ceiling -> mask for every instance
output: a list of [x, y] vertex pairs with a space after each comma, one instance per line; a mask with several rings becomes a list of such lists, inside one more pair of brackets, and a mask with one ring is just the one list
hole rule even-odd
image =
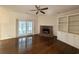
[[[55, 14], [65, 12], [72, 10], [77, 9], [79, 8], [79, 5], [40, 5], [41, 8], [46, 7], [48, 7], [48, 10], [45, 10], [47, 16], [48, 15]], [[34, 5], [4, 5], [3, 7], [7, 8], [11, 10], [24, 13], [28, 13], [31, 14], [36, 15], [36, 12], [35, 11], [31, 11], [31, 10], [36, 9]], [[44, 15], [40, 13], [39, 13], [39, 15]]]

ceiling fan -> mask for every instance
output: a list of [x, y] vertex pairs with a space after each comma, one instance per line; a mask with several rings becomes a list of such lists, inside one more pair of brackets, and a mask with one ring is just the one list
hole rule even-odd
[[41, 6], [35, 5], [36, 10], [30, 10], [32, 11], [36, 11], [36, 15], [40, 12], [43, 14], [47, 14], [42, 10], [47, 10], [48, 8], [49, 7], [41, 8], [39, 7]]

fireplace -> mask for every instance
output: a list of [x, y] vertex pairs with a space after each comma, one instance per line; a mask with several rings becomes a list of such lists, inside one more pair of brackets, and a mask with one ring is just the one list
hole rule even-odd
[[42, 28], [42, 32], [45, 34], [50, 34], [50, 30], [48, 28], [44, 28], [43, 30]]
[[40, 26], [40, 34], [41, 36], [52, 37], [53, 35], [53, 26]]

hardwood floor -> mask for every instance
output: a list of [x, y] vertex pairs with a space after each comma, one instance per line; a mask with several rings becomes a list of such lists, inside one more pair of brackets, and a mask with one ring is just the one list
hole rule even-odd
[[77, 49], [60, 41], [59, 41], [54, 38], [43, 37], [36, 35], [33, 36], [20, 38], [13, 39], [1, 40], [0, 41], [0, 53], [3, 54], [74, 54], [79, 53], [79, 49]]

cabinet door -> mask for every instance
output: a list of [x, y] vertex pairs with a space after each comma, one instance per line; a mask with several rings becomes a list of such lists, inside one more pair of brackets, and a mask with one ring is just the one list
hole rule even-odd
[[77, 47], [79, 50], [79, 35], [74, 34], [74, 39], [73, 40], [75, 47]]
[[67, 36], [67, 43], [73, 46], [74, 46], [74, 35], [70, 33], [68, 33]]
[[57, 39], [60, 40], [61, 40], [61, 32], [59, 31], [57, 31]]
[[67, 36], [66, 32], [64, 32], [58, 31], [57, 36], [58, 36], [58, 40], [60, 40], [64, 42], [68, 41], [67, 40]]

